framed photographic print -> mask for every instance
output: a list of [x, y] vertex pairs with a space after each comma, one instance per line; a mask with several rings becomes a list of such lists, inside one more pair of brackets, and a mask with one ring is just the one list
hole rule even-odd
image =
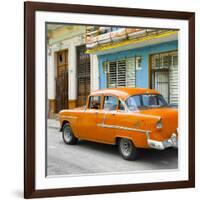
[[195, 187], [195, 37], [195, 14], [191, 12], [182, 12], [94, 6], [35, 2], [25, 2], [25, 85], [24, 132], [25, 136], [24, 147], [25, 160], [24, 165], [24, 198], [30, 198], [77, 195], [166, 189]]

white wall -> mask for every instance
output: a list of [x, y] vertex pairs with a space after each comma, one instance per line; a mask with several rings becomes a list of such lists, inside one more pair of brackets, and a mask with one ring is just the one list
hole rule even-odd
[[48, 99], [55, 99], [55, 73], [56, 75], [55, 66], [55, 54], [54, 52], [50, 50], [48, 54], [47, 61], [47, 74], [48, 78], [47, 79], [48, 83], [47, 85], [48, 93], [47, 91], [48, 97]]
[[[1, 94], [0, 103], [0, 123], [1, 127], [0, 154], [0, 180], [1, 186], [0, 199], [9, 199], [9, 200], [22, 198], [23, 192], [23, 0], [3, 0], [1, 3], [1, 14], [0, 49], [1, 61], [0, 70], [1, 68], [0, 79], [1, 82], [0, 87]], [[196, 189], [185, 189], [158, 191], [141, 192], [117, 194], [96, 195], [62, 198], [57, 199], [84, 200], [106, 200], [137, 199], [141, 200], [152, 199], [156, 200], [183, 199], [199, 199], [200, 191], [200, 155], [199, 157], [200, 147], [199, 143], [200, 139], [199, 129], [200, 131], [200, 125], [199, 121], [200, 117], [200, 91], [197, 87], [196, 92], [196, 153]], [[165, 1], [155, 0], [141, 0], [137, 1], [131, 0], [109, 0], [75, 0], [45, 0], [49, 2], [58, 2], [90, 4], [113, 6], [136, 7], [141, 8], [156, 9], [175, 10], [196, 11], [196, 45], [196, 55], [200, 54], [200, 4], [200, 0], [169, 0]], [[197, 55], [196, 64], [196, 85], [200, 85], [200, 79], [198, 78], [200, 73], [200, 61]], [[49, 198], [53, 200], [54, 198]]]
[[90, 84], [91, 92], [92, 92], [98, 89], [99, 89], [99, 69], [98, 62], [98, 58], [96, 54], [90, 54], [90, 61], [91, 69], [90, 67], [91, 71], [91, 86]]
[[77, 87], [76, 70], [77, 66], [76, 65], [76, 47], [73, 41], [72, 41], [69, 48], [69, 52], [68, 56], [69, 60], [67, 61], [69, 61], [68, 68], [69, 76], [67, 77], [69, 77], [68, 82], [69, 88], [68, 86], [69, 98], [70, 100], [74, 100], [77, 99]]

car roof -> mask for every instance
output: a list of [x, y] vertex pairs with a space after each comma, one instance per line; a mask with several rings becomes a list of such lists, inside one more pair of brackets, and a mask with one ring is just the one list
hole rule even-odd
[[153, 94], [158, 94], [160, 93], [152, 89], [144, 88], [108, 88], [106, 89], [97, 90], [91, 93], [91, 95], [102, 95], [100, 94], [109, 95], [113, 95], [118, 97], [122, 99], [123, 100], [124, 100], [128, 97], [133, 95], [148, 94], [146, 93]]

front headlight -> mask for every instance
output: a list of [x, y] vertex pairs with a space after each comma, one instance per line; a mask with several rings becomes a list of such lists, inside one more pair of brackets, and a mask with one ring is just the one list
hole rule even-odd
[[156, 124], [156, 128], [159, 129], [163, 128], [162, 120], [159, 120]]

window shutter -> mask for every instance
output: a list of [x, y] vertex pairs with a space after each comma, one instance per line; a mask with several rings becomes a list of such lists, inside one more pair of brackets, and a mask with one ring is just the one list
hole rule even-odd
[[178, 101], [179, 87], [178, 88], [179, 83], [178, 68], [178, 57], [177, 52], [173, 52], [171, 56], [172, 61], [171, 63], [169, 76], [170, 80], [170, 104], [173, 104], [178, 105]]
[[117, 87], [116, 83], [117, 79], [117, 65], [115, 61], [113, 62], [108, 62], [108, 72], [107, 76], [108, 74], [108, 80], [107, 78], [108, 82], [108, 87], [111, 88]]
[[126, 85], [126, 61], [124, 60], [120, 60], [118, 61], [117, 62], [117, 87], [125, 87]]
[[106, 69], [107, 75], [107, 86], [108, 88], [121, 87], [135, 87], [135, 80], [136, 82], [135, 73], [135, 65], [134, 58], [127, 58], [129, 59], [124, 59], [120, 60], [107, 62], [107, 71]]
[[136, 83], [136, 78], [135, 59], [134, 57], [129, 57], [131, 58], [127, 58], [126, 63], [126, 87], [135, 87]]

